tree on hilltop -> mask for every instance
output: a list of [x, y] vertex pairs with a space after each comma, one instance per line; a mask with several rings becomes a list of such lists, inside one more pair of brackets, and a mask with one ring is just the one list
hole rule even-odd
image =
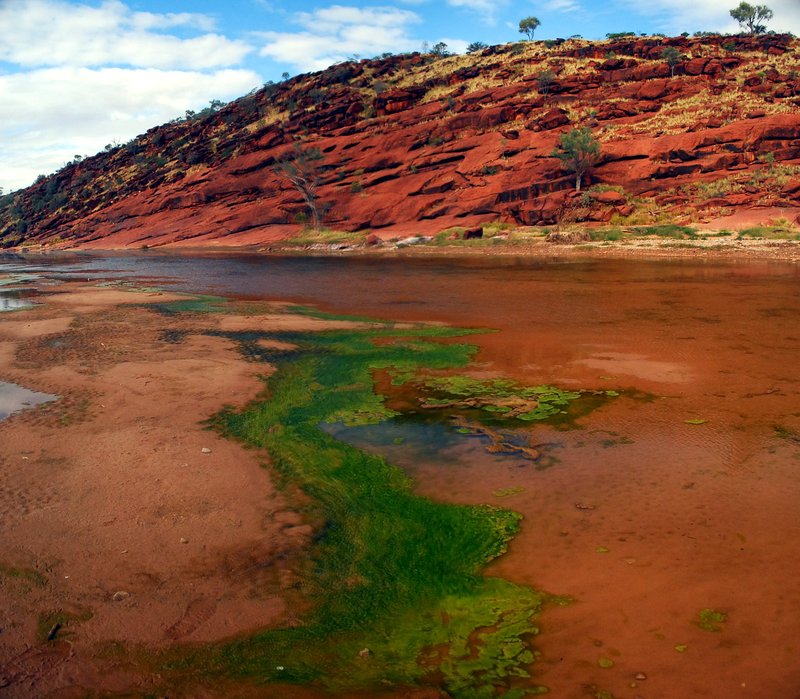
[[595, 138], [588, 127], [577, 127], [568, 132], [561, 134], [558, 144], [551, 155], [559, 159], [563, 168], [575, 175], [576, 191], [580, 191], [582, 179], [585, 173], [589, 171], [600, 158], [600, 144]]
[[529, 40], [533, 40], [535, 31], [540, 25], [540, 19], [530, 16], [519, 21], [519, 32], [526, 35]]
[[467, 46], [466, 53], [468, 54], [472, 54], [487, 48], [487, 44], [483, 42], [479, 41], [474, 41]]
[[742, 28], [746, 28], [748, 32], [755, 35], [766, 31], [766, 27], [764, 23], [772, 19], [774, 13], [765, 5], [752, 5], [743, 1], [738, 6], [730, 11], [731, 17], [737, 21]]

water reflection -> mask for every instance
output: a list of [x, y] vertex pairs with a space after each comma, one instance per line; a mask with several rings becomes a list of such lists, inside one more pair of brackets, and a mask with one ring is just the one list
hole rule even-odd
[[35, 305], [33, 302], [20, 296], [18, 292], [0, 292], [0, 312], [20, 310], [32, 307]]
[[4, 419], [10, 415], [21, 410], [55, 400], [57, 396], [40, 392], [33, 391], [12, 383], [0, 381], [0, 420]]

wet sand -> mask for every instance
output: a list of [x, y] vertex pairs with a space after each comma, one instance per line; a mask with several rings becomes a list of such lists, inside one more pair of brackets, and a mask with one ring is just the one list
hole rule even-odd
[[[188, 321], [156, 314], [147, 305], [180, 297], [68, 285], [42, 298], [42, 306], [0, 317], [0, 376], [23, 386], [60, 396], [55, 402], [13, 414], [0, 426], [0, 695], [14, 697], [66, 696], [80, 688], [126, 690], [158, 686], [158, 678], [134, 675], [100, 649], [111, 641], [161, 648], [178, 641], [212, 641], [270, 625], [292, 623], [298, 610], [297, 585], [312, 531], [273, 484], [263, 463], [267, 457], [222, 438], [199, 423], [225, 405], [240, 405], [258, 395], [267, 365], [246, 362], [229, 341], [194, 333], [220, 325], [219, 315], [196, 315]], [[167, 329], [189, 331], [185, 342], [171, 345], [162, 333]], [[302, 329], [314, 323], [296, 317], [294, 326]], [[250, 318], [251, 323], [270, 325], [271, 318]], [[54, 642], [43, 638], [52, 630]]]

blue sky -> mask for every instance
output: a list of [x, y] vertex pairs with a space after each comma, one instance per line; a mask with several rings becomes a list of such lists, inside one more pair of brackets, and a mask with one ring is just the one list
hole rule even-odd
[[[0, 0], [0, 185], [6, 192], [29, 185], [38, 174], [49, 174], [75, 155], [91, 155], [108, 144], [121, 143], [190, 109], [200, 109], [213, 99], [231, 100], [283, 75], [317, 70], [350, 57], [419, 50], [443, 40], [454, 52], [462, 52], [469, 42], [502, 43], [519, 40], [518, 20], [533, 15], [541, 21], [536, 40], [581, 34], [586, 39], [604, 38], [607, 32], [628, 31], [674, 35], [686, 31], [738, 31], [728, 12], [739, 0], [541, 0], [341, 0], [337, 2], [297, 0], [229, 0], [225, 2], [163, 0]], [[800, 34], [800, 0], [767, 0], [776, 15], [768, 28]]]

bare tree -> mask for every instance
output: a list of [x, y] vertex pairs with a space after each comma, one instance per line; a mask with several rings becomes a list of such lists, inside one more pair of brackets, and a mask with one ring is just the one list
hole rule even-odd
[[320, 181], [319, 171], [323, 155], [317, 148], [310, 148], [304, 149], [296, 142], [291, 152], [278, 161], [275, 167], [276, 174], [285, 179], [294, 187], [301, 196], [308, 210], [312, 227], [315, 232], [319, 232], [321, 225], [321, 218], [318, 204], [317, 191]]

